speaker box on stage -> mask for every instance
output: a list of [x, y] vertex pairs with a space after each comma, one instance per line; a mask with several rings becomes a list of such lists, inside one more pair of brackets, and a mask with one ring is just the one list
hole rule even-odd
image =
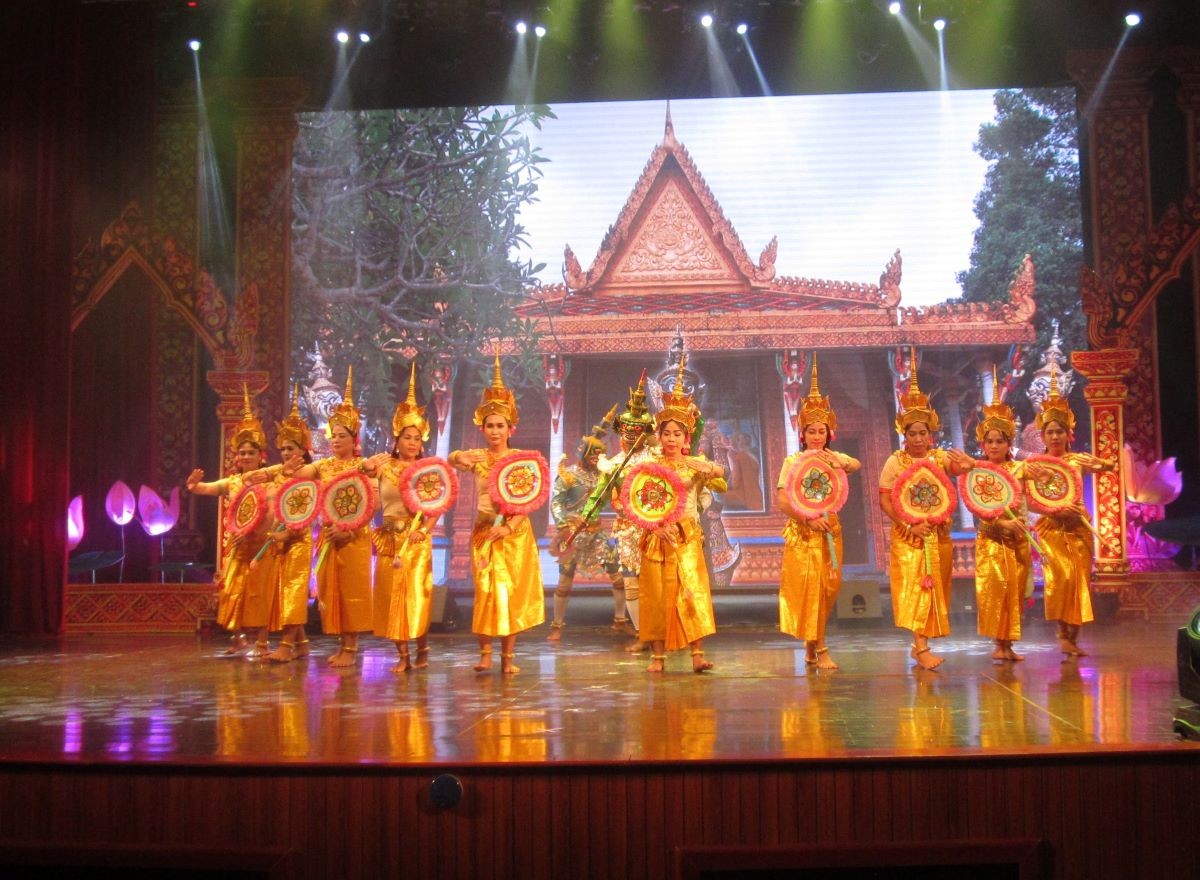
[[843, 581], [836, 606], [838, 624], [853, 624], [860, 621], [878, 623], [882, 617], [882, 607], [880, 585], [875, 581]]
[[459, 621], [459, 609], [447, 586], [443, 584], [434, 586], [431, 600], [430, 631], [435, 632], [451, 632], [457, 629]]

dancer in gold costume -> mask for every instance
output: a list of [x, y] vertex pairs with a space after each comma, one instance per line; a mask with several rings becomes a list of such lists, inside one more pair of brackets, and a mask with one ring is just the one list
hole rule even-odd
[[653, 652], [649, 672], [661, 673], [665, 670], [666, 651], [691, 647], [693, 672], [701, 673], [713, 668], [713, 663], [704, 659], [703, 638], [716, 631], [709, 580], [703, 550], [703, 534], [699, 519], [702, 490], [722, 492], [727, 488], [723, 468], [701, 455], [688, 455], [700, 412], [682, 385], [687, 356], [682, 356], [672, 390], [663, 392], [663, 407], [655, 416], [660, 447], [649, 459], [676, 472], [688, 489], [682, 519], [672, 525], [642, 532], [641, 541], [640, 638], [651, 643]]
[[[405, 505], [399, 483], [403, 471], [422, 456], [423, 443], [429, 440], [430, 426], [425, 417], [425, 408], [417, 405], [415, 364], [414, 360], [406, 399], [395, 406], [392, 422], [393, 446], [391, 453], [373, 457], [370, 462], [378, 471], [383, 524], [372, 533], [376, 554], [374, 593], [374, 633], [396, 642], [400, 660], [391, 670], [396, 674], [429, 667], [428, 635], [433, 589], [431, 532], [436, 521], [416, 517]], [[408, 640], [416, 640], [416, 659], [410, 659]]]
[[[1035, 525], [1042, 552], [1045, 618], [1058, 621], [1057, 636], [1062, 653], [1069, 658], [1087, 655], [1078, 645], [1080, 627], [1094, 619], [1089, 586], [1093, 561], [1093, 537], [1088, 526], [1091, 518], [1080, 502], [1060, 513], [1042, 516]], [[1048, 455], [1060, 458], [1077, 471], [1095, 473], [1114, 469], [1115, 463], [1089, 454], [1070, 452], [1070, 445], [1074, 438], [1075, 418], [1067, 400], [1059, 394], [1056, 376], [1052, 371], [1049, 391], [1035, 420]]]
[[[309, 654], [309, 642], [304, 629], [308, 616], [308, 603], [313, 549], [311, 528], [296, 529], [276, 528], [270, 533], [276, 558], [277, 586], [271, 617], [271, 630], [283, 630], [280, 644], [267, 658], [275, 662], [287, 662]], [[267, 492], [272, 496], [289, 480], [283, 473], [284, 466], [298, 467], [312, 462], [311, 447], [311, 432], [299, 413], [299, 390], [297, 385], [293, 390], [292, 406], [289, 415], [276, 426], [276, 443], [282, 463], [267, 469], [272, 478]]]
[[[835, 669], [839, 667], [830, 657], [825, 641], [826, 624], [841, 586], [841, 573], [844, 554], [841, 523], [835, 512], [813, 519], [804, 517], [789, 504], [784, 480], [790, 466], [803, 453], [797, 453], [785, 459], [778, 482], [777, 504], [789, 517], [783, 535], [785, 545], [779, 596], [780, 631], [805, 641], [805, 663], [821, 669]], [[816, 356], [814, 355], [810, 390], [797, 413], [796, 425], [806, 451], [817, 450], [828, 465], [853, 473], [862, 467], [857, 459], [829, 449], [838, 422], [828, 397], [820, 394]], [[830, 534], [833, 539], [831, 557]]]
[[[936, 526], [925, 523], [913, 525], [906, 523], [893, 506], [892, 491], [899, 477], [916, 461], [927, 460], [932, 467], [955, 476], [973, 467], [973, 460], [960, 450], [943, 450], [934, 446], [934, 436], [940, 427], [940, 419], [919, 387], [916, 354], [911, 352], [911, 374], [909, 391], [902, 395], [895, 425], [905, 447], [893, 453], [886, 461], [879, 480], [880, 508], [892, 523], [889, 566], [891, 600], [895, 625], [913, 632], [910, 656], [924, 669], [935, 669], [944, 661], [930, 651], [928, 638], [946, 636], [951, 632], [948, 612], [952, 570], [952, 546], [948, 523]], [[926, 571], [926, 539], [932, 535], [932, 587], [922, 586]]]
[[514, 450], [509, 447], [509, 441], [520, 419], [514, 395], [504, 384], [498, 354], [494, 361], [492, 385], [484, 389], [481, 401], [474, 414], [474, 423], [480, 427], [486, 444], [486, 448], [457, 450], [449, 454], [449, 463], [457, 469], [474, 473], [477, 502], [477, 515], [472, 537], [472, 556], [475, 586], [472, 631], [477, 634], [481, 656], [475, 670], [482, 673], [492, 667], [492, 637], [501, 639], [501, 672], [509, 675], [520, 671], [513, 661], [517, 634], [545, 621], [545, 600], [536, 540], [527, 516], [500, 517], [487, 490], [489, 472], [497, 461]]
[[[1023, 525], [1025, 510], [1013, 509], [1012, 515], [979, 522], [975, 542], [975, 583], [978, 632], [996, 643], [992, 659], [998, 661], [1020, 661], [1025, 658], [1013, 650], [1013, 642], [1021, 639], [1021, 607], [1031, 573], [1030, 543]], [[1011, 443], [1016, 433], [1015, 416], [1012, 409], [1002, 402], [994, 368], [992, 404], [983, 407], [981, 418], [976, 426], [975, 434], [988, 462], [1007, 471], [1019, 484], [1025, 477], [1025, 464], [1012, 460]]]
[[[247, 646], [246, 631], [254, 631], [255, 639], [248, 656], [258, 658], [265, 657], [269, 649], [268, 638], [275, 571], [272, 565], [250, 565], [266, 537], [267, 531], [265, 525], [254, 533], [235, 539], [228, 537], [218, 578], [220, 585], [217, 622], [233, 634], [233, 641], [225, 654], [235, 654]], [[263, 466], [266, 443], [265, 433], [261, 423], [251, 408], [248, 390], [243, 384], [243, 416], [230, 437], [230, 447], [233, 451], [236, 472], [225, 478], [212, 482], [202, 482], [204, 475], [202, 469], [194, 469], [186, 479], [186, 489], [193, 494], [233, 498], [237, 496], [250, 474]]]

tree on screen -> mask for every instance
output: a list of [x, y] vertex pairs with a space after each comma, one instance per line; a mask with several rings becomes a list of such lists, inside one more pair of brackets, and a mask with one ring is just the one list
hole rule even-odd
[[[1079, 300], [1078, 281], [1083, 246], [1080, 208], [1077, 121], [1074, 90], [1062, 88], [998, 90], [994, 97], [996, 117], [981, 127], [975, 149], [990, 165], [974, 208], [980, 224], [975, 234], [968, 270], [957, 275], [966, 301], [1005, 301], [1009, 284], [1025, 253], [1032, 254], [1037, 278], [1036, 352], [1044, 351], [1049, 344], [1052, 319], [1058, 319], [1066, 351], [1086, 346], [1086, 320]], [[1025, 403], [1024, 386], [1018, 400]], [[1032, 368], [1026, 373], [1026, 383], [1032, 376]]]
[[521, 131], [525, 124], [539, 125], [553, 114], [545, 106], [509, 108], [442, 108], [393, 111], [333, 111], [302, 115], [295, 149], [292, 246], [293, 294], [292, 364], [303, 364], [307, 353], [318, 343], [339, 376], [353, 363], [357, 388], [373, 419], [390, 416], [399, 367], [406, 381], [408, 361], [442, 356], [479, 358], [497, 338], [535, 342], [534, 329], [515, 315], [514, 307], [525, 301], [524, 287], [542, 267], [509, 258], [526, 233], [517, 220], [520, 208], [536, 198], [542, 157]]

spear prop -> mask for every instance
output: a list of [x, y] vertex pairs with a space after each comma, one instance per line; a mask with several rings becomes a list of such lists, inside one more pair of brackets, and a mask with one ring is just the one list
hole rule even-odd
[[625, 455], [617, 468], [610, 472], [597, 490], [587, 502], [581, 514], [581, 520], [563, 543], [563, 547], [569, 547], [588, 522], [597, 511], [612, 486], [626, 467], [632, 456], [639, 448], [648, 435], [644, 432], [639, 435], [637, 439]]

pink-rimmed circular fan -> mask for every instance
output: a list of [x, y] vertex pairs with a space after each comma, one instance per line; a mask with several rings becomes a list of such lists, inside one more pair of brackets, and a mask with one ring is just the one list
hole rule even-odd
[[436, 457], [426, 457], [413, 462], [400, 473], [398, 483], [403, 501], [410, 513], [421, 513], [428, 519], [436, 518], [450, 509], [457, 497], [459, 484], [457, 476], [452, 467], [443, 459]]
[[987, 462], [976, 462], [974, 468], [958, 477], [958, 488], [964, 502], [970, 511], [981, 519], [990, 521], [1005, 516], [1007, 511], [1020, 505], [1023, 494], [1020, 485], [1006, 468]]
[[527, 515], [539, 509], [548, 501], [550, 489], [549, 467], [544, 457], [535, 450], [515, 450], [498, 459], [490, 470], [487, 488], [490, 497], [499, 512], [505, 516]]
[[849, 492], [848, 481], [845, 470], [831, 466], [818, 450], [810, 450], [800, 454], [789, 466], [784, 478], [784, 487], [788, 501], [792, 508], [806, 519], [815, 519], [829, 513], [835, 513], [843, 507], [847, 500]]
[[641, 528], [650, 531], [673, 524], [683, 517], [688, 492], [687, 486], [673, 469], [652, 461], [643, 461], [633, 466], [625, 475], [621, 490], [621, 503], [630, 521]]
[[273, 508], [275, 519], [278, 524], [294, 531], [298, 531], [310, 526], [319, 513], [319, 502], [322, 490], [319, 480], [297, 477], [284, 484], [276, 493]]
[[319, 503], [319, 512], [324, 522], [340, 530], [351, 531], [366, 525], [370, 520], [375, 511], [377, 494], [373, 482], [358, 470], [349, 470], [341, 473], [325, 483]]
[[1028, 470], [1039, 472], [1039, 476], [1030, 475], [1026, 482], [1027, 488], [1026, 495], [1030, 509], [1042, 515], [1051, 515], [1063, 512], [1083, 502], [1082, 482], [1078, 473], [1068, 462], [1058, 457], [1046, 455], [1034, 455], [1026, 459], [1027, 463], [1037, 466]]
[[235, 537], [241, 537], [251, 533], [258, 529], [266, 518], [268, 506], [265, 488], [260, 485], [244, 485], [228, 504], [225, 514], [225, 530]]
[[940, 469], [927, 460], [922, 459], [916, 461], [898, 477], [891, 494], [894, 512], [909, 526], [924, 523], [939, 525], [948, 521], [953, 514], [957, 501], [955, 490], [948, 476]]

